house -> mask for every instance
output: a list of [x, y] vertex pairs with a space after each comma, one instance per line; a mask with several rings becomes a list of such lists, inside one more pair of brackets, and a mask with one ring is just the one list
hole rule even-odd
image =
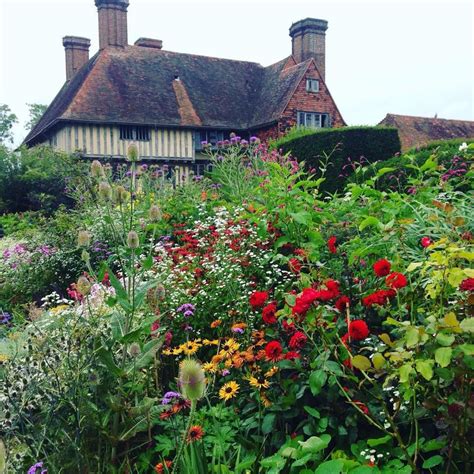
[[27, 145], [48, 144], [66, 152], [79, 152], [84, 158], [114, 160], [123, 159], [131, 142], [138, 144], [141, 159], [177, 165], [206, 163], [206, 157], [202, 152], [202, 141], [214, 146], [234, 132], [245, 138], [255, 135], [263, 139], [277, 136], [296, 124], [311, 127], [335, 127], [346, 125], [325, 83], [325, 39], [327, 21], [309, 18], [294, 23], [291, 27], [292, 54], [267, 68], [253, 62], [240, 61], [166, 51], [160, 39], [140, 38], [132, 45], [128, 45], [127, 22], [128, 0], [94, 0], [98, 9], [100, 50], [89, 60], [90, 39], [68, 36], [63, 39], [66, 58], [66, 82], [43, 116], [23, 142]]
[[437, 117], [433, 118], [388, 114], [378, 125], [397, 127], [403, 151], [415, 147], [425, 145], [432, 141], [452, 139], [455, 138], [474, 138], [474, 121], [456, 120], [441, 119]]

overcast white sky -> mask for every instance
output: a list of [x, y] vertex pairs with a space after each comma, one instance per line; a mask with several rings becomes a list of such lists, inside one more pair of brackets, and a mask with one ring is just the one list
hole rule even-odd
[[[163, 39], [165, 49], [182, 52], [253, 61], [269, 65], [289, 55], [292, 49], [288, 30], [292, 22], [308, 17], [328, 19], [326, 61], [326, 81], [347, 124], [376, 124], [387, 112], [412, 115], [474, 120], [473, 103], [474, 92], [473, 23], [473, 2], [468, 0], [379, 0], [375, 1], [293, 0], [130, 0], [129, 15], [129, 42], [133, 43], [139, 36]], [[66, 79], [62, 38], [66, 35], [86, 36], [92, 39], [91, 56], [98, 49], [97, 14], [93, 0], [0, 0], [0, 103], [6, 103], [19, 117], [21, 123], [15, 130], [17, 144], [25, 137], [23, 126], [28, 117], [26, 103], [50, 103]]]

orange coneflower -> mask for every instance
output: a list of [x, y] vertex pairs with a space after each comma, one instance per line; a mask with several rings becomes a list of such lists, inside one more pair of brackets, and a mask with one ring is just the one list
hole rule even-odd
[[204, 435], [204, 431], [200, 425], [194, 425], [189, 429], [187, 437], [187, 441], [190, 443], [202, 439]]
[[220, 319], [216, 319], [218, 320], [214, 320], [211, 324], [210, 327], [212, 328], [216, 328], [221, 325], [222, 321]]

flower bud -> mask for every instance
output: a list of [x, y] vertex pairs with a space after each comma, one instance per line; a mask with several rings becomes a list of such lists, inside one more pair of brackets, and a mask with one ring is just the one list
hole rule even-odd
[[79, 231], [77, 240], [79, 248], [80, 247], [88, 247], [90, 244], [91, 237], [89, 232], [84, 230], [80, 230], [82, 231]]
[[90, 292], [91, 288], [91, 284], [89, 280], [84, 276], [80, 276], [78, 280], [76, 286], [77, 290], [84, 296], [87, 296]]
[[141, 349], [139, 344], [135, 342], [131, 344], [128, 350], [130, 356], [135, 358], [136, 357], [141, 354]]
[[107, 201], [111, 200], [112, 196], [112, 189], [110, 185], [106, 182], [101, 182], [99, 185], [99, 196], [103, 199]]
[[181, 362], [178, 381], [181, 392], [184, 398], [195, 402], [204, 396], [206, 386], [205, 379], [205, 375], [201, 365], [196, 360], [190, 359], [186, 359]]
[[127, 244], [129, 248], [134, 249], [138, 248], [139, 246], [139, 237], [136, 231], [131, 231], [128, 233], [127, 240]]
[[114, 190], [114, 199], [117, 204], [123, 204], [127, 199], [129, 194], [126, 190], [122, 185], [118, 185]]
[[149, 217], [152, 222], [154, 222], [158, 221], [162, 219], [162, 213], [160, 207], [156, 205], [152, 205], [150, 208], [149, 213]]
[[139, 157], [138, 152], [138, 148], [135, 144], [131, 144], [128, 148], [127, 153], [127, 157], [128, 161], [133, 162], [134, 162], [138, 161]]
[[101, 178], [105, 176], [104, 170], [102, 165], [98, 160], [94, 160], [91, 165], [91, 176], [94, 178]]

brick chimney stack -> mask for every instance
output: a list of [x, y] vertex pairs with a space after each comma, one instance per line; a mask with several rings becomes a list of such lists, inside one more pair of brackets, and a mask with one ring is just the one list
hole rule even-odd
[[293, 57], [297, 63], [303, 62], [310, 58], [314, 58], [318, 69], [324, 81], [325, 79], [325, 33], [328, 27], [328, 22], [325, 20], [310, 18], [306, 18], [291, 25], [289, 34], [292, 39], [292, 53]]
[[87, 63], [89, 59], [89, 50], [91, 42], [87, 38], [71, 36], [67, 36], [63, 38], [63, 46], [65, 47], [66, 63], [66, 80], [69, 81], [83, 65]]
[[118, 47], [123, 47], [128, 45], [127, 12], [129, 4], [129, 0], [95, 0], [95, 3], [98, 9], [99, 25], [99, 48], [103, 49], [109, 46]]

